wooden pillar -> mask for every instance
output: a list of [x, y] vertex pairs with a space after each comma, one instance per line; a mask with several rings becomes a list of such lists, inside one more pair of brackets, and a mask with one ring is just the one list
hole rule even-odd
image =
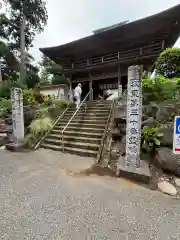
[[118, 97], [120, 97], [122, 93], [122, 89], [121, 80], [121, 72], [120, 65], [118, 65]]
[[[91, 90], [92, 88], [92, 83], [91, 72], [89, 72], [89, 90]], [[92, 101], [93, 99], [93, 89], [92, 91], [90, 94], [89, 100]]]
[[[148, 77], [151, 77], [152, 72], [151, 74], [152, 67], [150, 66], [148, 66]], [[142, 66], [141, 68], [143, 68]]]
[[69, 92], [70, 96], [69, 94], [69, 100], [72, 101], [73, 99], [73, 95], [72, 82], [72, 76], [70, 75], [71, 76], [67, 77], [69, 84]]
[[163, 40], [162, 43], [162, 50], [164, 50], [165, 46], [165, 40]]

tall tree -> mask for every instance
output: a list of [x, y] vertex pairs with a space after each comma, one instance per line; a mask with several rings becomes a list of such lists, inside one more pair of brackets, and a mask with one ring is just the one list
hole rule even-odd
[[47, 13], [45, 3], [43, 0], [3, 0], [10, 6], [9, 11], [9, 18], [6, 18], [7, 21], [4, 21], [3, 25], [4, 29], [3, 32], [4, 32], [8, 35], [8, 39], [11, 40], [11, 47], [15, 49], [20, 50], [21, 54], [21, 67], [20, 69], [21, 81], [24, 81], [25, 77], [25, 50], [27, 50], [32, 46], [32, 42], [35, 36], [35, 33], [39, 33], [43, 31], [44, 27], [47, 22]]
[[47, 15], [46, 5], [44, 0], [4, 0], [8, 5], [9, 3], [9, 17], [5, 19], [4, 20], [4, 28], [6, 28], [6, 31], [9, 37], [12, 41], [13, 47], [17, 49], [20, 49], [20, 26], [22, 26], [23, 22], [23, 16], [25, 16], [25, 47], [27, 51], [32, 45], [32, 42], [34, 39], [36, 33], [40, 33], [43, 31], [45, 24], [46, 26], [48, 16]]

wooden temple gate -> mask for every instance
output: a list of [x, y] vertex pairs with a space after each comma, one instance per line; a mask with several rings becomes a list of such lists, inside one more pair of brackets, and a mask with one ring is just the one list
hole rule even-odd
[[93, 35], [84, 38], [79, 40], [56, 47], [46, 48], [40, 49], [43, 53], [58, 64], [62, 66], [66, 75], [70, 79], [71, 87], [72, 89], [79, 83], [83, 83], [83, 94], [86, 95], [89, 89], [93, 88], [94, 92], [90, 99], [96, 99], [99, 94], [108, 89], [117, 89], [121, 85], [124, 90], [127, 84], [127, 73], [129, 65], [143, 64], [143, 70], [152, 71], [155, 62], [159, 53], [168, 47], [172, 47], [180, 35], [180, 3], [174, 7], [155, 15], [132, 22], [129, 23], [125, 22], [111, 27], [105, 28], [95, 31]]

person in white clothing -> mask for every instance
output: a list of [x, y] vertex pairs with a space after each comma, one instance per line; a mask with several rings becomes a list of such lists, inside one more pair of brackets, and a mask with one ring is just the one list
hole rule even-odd
[[81, 101], [81, 96], [82, 92], [81, 83], [79, 83], [75, 89], [74, 92], [74, 96], [76, 100], [75, 102], [76, 106], [76, 108], [78, 108]]

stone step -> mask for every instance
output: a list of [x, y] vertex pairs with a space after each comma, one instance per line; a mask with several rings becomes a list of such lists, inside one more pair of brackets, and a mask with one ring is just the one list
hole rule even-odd
[[[93, 138], [78, 136], [72, 136], [64, 135], [64, 140], [67, 141], [72, 141], [88, 143], [100, 144], [101, 142], [101, 138]], [[60, 140], [62, 139], [62, 135], [60, 134], [55, 134], [51, 133], [48, 135], [48, 139], [56, 139]]]
[[87, 101], [88, 104], [103, 104], [101, 103], [106, 104], [111, 104], [112, 102], [112, 100], [93, 100], [91, 101]]
[[[105, 128], [105, 124], [103, 123], [98, 123], [100, 124], [96, 123], [92, 124], [94, 123], [84, 123], [80, 124], [79, 122], [70, 122], [68, 126], [69, 128], [74, 127], [80, 128], [81, 130], [82, 126], [84, 128], [96, 128], [103, 129]], [[66, 121], [61, 122], [63, 121], [59, 122], [56, 126], [59, 126], [64, 127], [68, 124], [67, 123]]]
[[[107, 108], [107, 109], [111, 108], [111, 104], [85, 104], [87, 105], [84, 104], [80, 106], [83, 108], [86, 106], [88, 108], [100, 108], [98, 109]], [[68, 109], [76, 110], [76, 107], [72, 107]]]
[[[64, 140], [64, 145], [65, 147], [69, 147], [83, 149], [98, 150], [100, 146], [99, 144], [96, 144], [84, 142], [68, 141]], [[43, 142], [47, 144], [51, 144], [59, 146], [63, 146], [63, 141], [60, 139], [52, 139], [47, 137]]]
[[[69, 126], [65, 129], [68, 131], [72, 131], [70, 130], [75, 131], [81, 132], [79, 131], [88, 132], [96, 133], [97, 132], [102, 134], [104, 130], [104, 128], [94, 128], [81, 126], [77, 125], [78, 126], [72, 126], [74, 127]], [[56, 126], [53, 128], [61, 131], [63, 130], [65, 126]]]
[[5, 119], [5, 123], [11, 125], [12, 123], [12, 118], [10, 117]]
[[[85, 149], [83, 149], [64, 147], [64, 152], [65, 152], [81, 156], [90, 157], [96, 157], [98, 152], [98, 151], [89, 150]], [[41, 145], [42, 148], [51, 149], [57, 151], [63, 151], [63, 150], [62, 146], [58, 146], [50, 144], [45, 144], [45, 143]]]
[[[69, 123], [78, 123], [82, 125], [83, 124], [98, 124], [96, 125], [101, 124], [103, 123], [104, 127], [106, 126], [104, 124], [107, 122], [105, 121], [93, 119], [71, 119], [73, 120]], [[57, 125], [62, 124], [67, 124], [67, 120], [61, 119], [58, 123]]]
[[1, 118], [0, 119], [0, 124], [4, 124], [5, 123], [5, 119]]
[[[107, 119], [107, 115], [105, 116], [101, 116], [93, 115], [89, 116], [84, 114], [82, 115], [75, 115], [72, 120], [89, 120], [89, 119], [93, 120], [97, 121], [95, 120], [101, 121], [105, 121], [103, 120]], [[65, 116], [60, 119], [63, 120], [64, 120], [68, 122], [69, 121], [71, 117], [70, 116], [66, 116], [65, 114]]]
[[[78, 117], [76, 116], [83, 117], [90, 117], [88, 118], [97, 117], [107, 117], [109, 113], [110, 112], [104, 113], [99, 113], [93, 112], [95, 113], [90, 112], [92, 113], [78, 113], [74, 116]], [[67, 117], [71, 118], [72, 116], [72, 114], [68, 113], [63, 117]]]
[[[95, 132], [90, 132], [76, 131], [68, 130], [68, 129], [64, 132], [64, 136], [71, 136], [75, 137], [76, 136], [83, 137], [94, 138], [92, 139], [96, 138], [100, 138], [101, 140], [102, 134], [103, 133], [97, 133], [97, 131]], [[61, 137], [61, 133], [60, 129], [53, 129], [51, 132], [51, 133], [60, 135]]]
[[[97, 113], [104, 113], [108, 114], [110, 110], [108, 109], [103, 109], [105, 108], [101, 109], [97, 109], [96, 108], [92, 109], [87, 109], [85, 113], [85, 109], [82, 109], [77, 112], [77, 114], [80, 113], [85, 114], [83, 113], [89, 114], [94, 113], [92, 114]], [[72, 116], [75, 111], [73, 110], [68, 110], [67, 113], [68, 114], [72, 114]]]

